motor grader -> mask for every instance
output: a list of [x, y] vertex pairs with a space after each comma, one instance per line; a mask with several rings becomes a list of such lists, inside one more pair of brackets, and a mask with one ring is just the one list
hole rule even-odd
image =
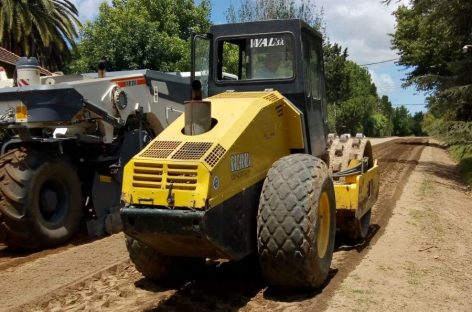
[[178, 116], [189, 87], [189, 79], [175, 74], [166, 74], [148, 70], [113, 72], [108, 73], [102, 68], [99, 74], [39, 76], [38, 64], [34, 59], [20, 58], [17, 64], [17, 86], [13, 88], [13, 81], [2, 80], [10, 83], [8, 87], [0, 88], [0, 128], [5, 136], [1, 146], [0, 167], [0, 241], [10, 246], [37, 249], [51, 247], [65, 242], [81, 228], [86, 229], [91, 236], [102, 236], [105, 232], [112, 233], [122, 230], [119, 214], [122, 174], [125, 163]]
[[[121, 211], [129, 254], [137, 269], [149, 278], [162, 281], [187, 274], [207, 258], [239, 260], [257, 252], [262, 271], [270, 287], [283, 289], [319, 288], [326, 281], [331, 264], [336, 233], [342, 233], [358, 243], [368, 235], [372, 207], [377, 198], [379, 187], [378, 166], [373, 158], [371, 144], [361, 134], [353, 137], [347, 134], [339, 137], [327, 134], [327, 116], [321, 35], [301, 20], [291, 19], [211, 26], [209, 34], [194, 36], [192, 48], [192, 73], [192, 100], [185, 103], [185, 113], [161, 133], [145, 148], [130, 160], [125, 168], [122, 191], [123, 207]], [[271, 75], [259, 74], [270, 60], [279, 63], [270, 65]], [[223, 75], [225, 71], [234, 75]]]

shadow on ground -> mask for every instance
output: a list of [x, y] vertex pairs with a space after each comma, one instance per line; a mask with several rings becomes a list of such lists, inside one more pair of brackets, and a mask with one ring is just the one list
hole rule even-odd
[[359, 253], [361, 252], [370, 245], [371, 241], [375, 236], [378, 231], [379, 231], [380, 227], [378, 224], [371, 224], [366, 238], [360, 242], [356, 242], [352, 241], [348, 238], [341, 235], [337, 235], [336, 237], [335, 252], [340, 251], [348, 251], [355, 250]]
[[[253, 256], [238, 262], [233, 261], [208, 263], [205, 269], [193, 280], [171, 285], [158, 285], [147, 279], [143, 278], [135, 283], [136, 287], [155, 292], [160, 292], [172, 289], [177, 290], [171, 296], [145, 311], [237, 311], [244, 307], [252, 300], [258, 301], [257, 294], [263, 291], [261, 300], [268, 300], [278, 302], [298, 302], [317, 297], [338, 273], [338, 269], [331, 269], [324, 285], [319, 289], [293, 292], [279, 291], [268, 288], [261, 271], [257, 258]], [[374, 224], [370, 226], [368, 237], [362, 242], [356, 244], [341, 237], [336, 239], [335, 251], [349, 251], [354, 250], [359, 253], [369, 246], [379, 229], [380, 225]]]
[[327, 280], [323, 286], [318, 290], [290, 292], [285, 291], [281, 292], [268, 288], [263, 276], [256, 257], [250, 257], [239, 262], [231, 261], [207, 265], [204, 271], [192, 281], [183, 282], [179, 285], [172, 285], [160, 286], [144, 278], [135, 283], [136, 287], [155, 292], [159, 292], [171, 289], [176, 289], [176, 292], [166, 299], [156, 304], [156, 306], [146, 310], [147, 312], [156, 311], [237, 311], [244, 307], [252, 300], [258, 300], [255, 296], [263, 290], [262, 297], [260, 300], [267, 300], [282, 302], [299, 302], [313, 297], [322, 292], [323, 289], [337, 273], [337, 269], [331, 269]]
[[[266, 286], [264, 279], [260, 270], [258, 262], [255, 257], [250, 257], [237, 262], [231, 261], [210, 263], [194, 280], [182, 283], [179, 285], [173, 285], [177, 291], [167, 299], [158, 303], [157, 306], [145, 311], [236, 311], [243, 307]], [[161, 291], [163, 289], [145, 279], [136, 282], [136, 286], [151, 291]]]

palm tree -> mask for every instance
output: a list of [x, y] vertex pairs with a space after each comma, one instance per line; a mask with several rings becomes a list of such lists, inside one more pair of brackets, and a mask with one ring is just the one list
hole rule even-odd
[[37, 57], [43, 67], [49, 68], [51, 70], [60, 70], [63, 66], [71, 57], [71, 50], [76, 48], [74, 39], [78, 36], [77, 29], [80, 24], [78, 17], [78, 11], [72, 2], [68, 0], [0, 0], [0, 46], [5, 48], [21, 56], [33, 56]]

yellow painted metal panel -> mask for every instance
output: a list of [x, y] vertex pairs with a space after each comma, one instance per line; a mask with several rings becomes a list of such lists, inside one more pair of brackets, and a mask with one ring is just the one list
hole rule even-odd
[[359, 200], [358, 199], [358, 185], [355, 183], [351, 184], [339, 184], [335, 185], [336, 209], [344, 209], [353, 210], [357, 209]]
[[370, 209], [371, 209], [377, 199], [379, 190], [379, 172], [377, 162], [376, 160], [373, 167], [363, 174], [353, 177], [348, 181], [356, 181], [352, 183], [340, 184], [335, 184], [336, 208], [339, 209], [354, 210], [358, 219], [363, 215]]
[[290, 145], [292, 149], [303, 149], [304, 147], [303, 127], [302, 123], [301, 114], [294, 104], [286, 100], [287, 107], [285, 107], [284, 114], [286, 122], [287, 129], [287, 138]]
[[[196, 162], [171, 161], [165, 160], [146, 161], [140, 160], [137, 166], [135, 161], [130, 161], [125, 167], [125, 178], [123, 182], [122, 193], [122, 199], [126, 202], [136, 204], [166, 206], [186, 207], [193, 208], [204, 208], [206, 203], [208, 191], [209, 179], [209, 173], [203, 164]], [[141, 174], [142, 168], [152, 168], [156, 161], [163, 166], [159, 172], [153, 175], [145, 175]], [[169, 190], [172, 183], [172, 191]]]
[[[193, 207], [197, 209], [205, 208], [207, 199], [210, 206], [215, 206], [265, 178], [267, 171], [276, 160], [290, 153], [291, 149], [300, 149], [304, 147], [301, 116], [297, 109], [277, 91], [259, 92], [224, 93], [208, 98], [212, 103], [212, 118], [216, 120], [216, 125], [208, 132], [190, 137], [183, 133], [184, 123], [184, 116], [180, 117], [168, 127], [144, 149], [126, 165], [123, 186], [123, 200], [128, 203], [167, 206], [169, 173], [168, 168], [174, 164], [198, 166], [197, 178], [185, 176], [185, 172], [181, 172], [184, 177], [184, 184], [178, 184], [180, 177], [174, 177], [174, 185], [185, 189], [173, 190], [176, 207]], [[190, 153], [193, 160], [180, 160], [181, 156]], [[198, 153], [194, 153], [195, 147], [203, 147]], [[198, 186], [193, 189], [194, 182]]]

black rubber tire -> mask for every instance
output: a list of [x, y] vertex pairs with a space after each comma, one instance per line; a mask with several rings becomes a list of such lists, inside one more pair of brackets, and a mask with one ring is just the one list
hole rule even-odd
[[77, 232], [81, 219], [81, 182], [74, 168], [68, 161], [60, 158], [56, 153], [45, 151], [39, 152], [33, 149], [19, 148], [10, 151], [0, 157], [0, 239], [9, 246], [33, 249], [53, 247], [69, 240]]
[[[290, 290], [319, 288], [326, 281], [331, 264], [334, 247], [336, 227], [336, 215], [334, 187], [326, 165], [322, 160], [310, 155], [300, 154], [294, 154], [282, 158], [274, 163], [266, 177], [261, 194], [257, 219], [257, 246], [263, 273], [268, 283], [272, 288]], [[319, 216], [319, 211], [327, 211], [325, 218], [330, 217], [325, 223]], [[320, 208], [322, 199], [330, 207]], [[319, 236], [320, 231], [324, 231], [325, 236]], [[325, 239], [320, 245], [318, 239]]]
[[349, 239], [353, 241], [354, 242], [359, 242], [366, 238], [368, 234], [370, 225], [371, 217], [372, 210], [371, 209], [363, 215], [359, 220], [354, 217], [353, 225], [353, 229], [349, 237]]
[[149, 279], [158, 282], [167, 282], [178, 281], [189, 277], [199, 272], [205, 264], [205, 259], [201, 258], [180, 257], [166, 256], [161, 254], [154, 249], [127, 235], [126, 236], [126, 245], [131, 259], [137, 270]]

